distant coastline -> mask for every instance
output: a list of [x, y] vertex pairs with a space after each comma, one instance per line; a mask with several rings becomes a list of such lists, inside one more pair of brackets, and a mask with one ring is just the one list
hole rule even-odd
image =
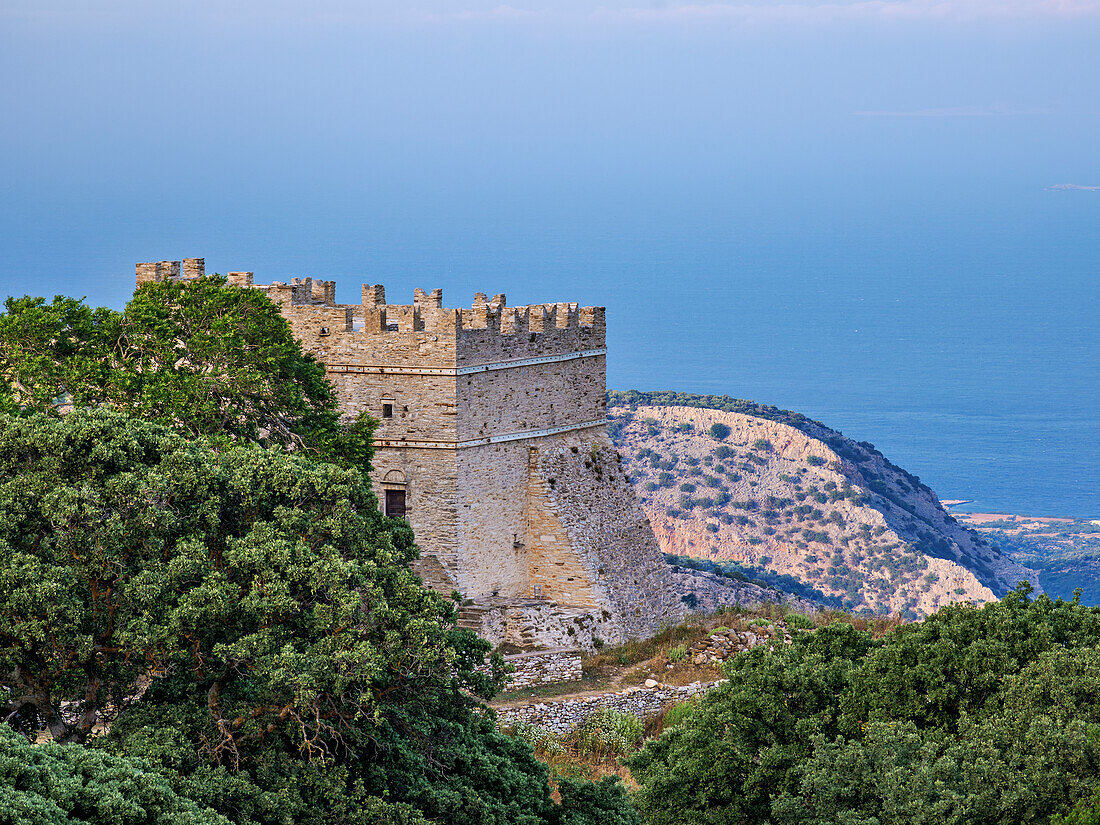
[[1080, 589], [1082, 601], [1087, 604], [1100, 605], [1100, 515], [1094, 518], [1076, 518], [1061, 516], [1036, 516], [1024, 514], [970, 512], [953, 509], [958, 506], [973, 503], [961, 500], [949, 500], [941, 502], [960, 523], [977, 531], [1007, 552], [1019, 563], [1037, 571], [1044, 590], [1053, 597], [1072, 598], [1075, 590]]

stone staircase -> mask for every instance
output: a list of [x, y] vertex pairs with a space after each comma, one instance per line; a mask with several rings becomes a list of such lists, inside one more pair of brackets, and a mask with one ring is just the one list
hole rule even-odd
[[476, 603], [461, 605], [459, 609], [459, 617], [457, 623], [457, 627], [470, 630], [476, 632], [480, 631], [484, 614], [491, 609], [489, 606]]

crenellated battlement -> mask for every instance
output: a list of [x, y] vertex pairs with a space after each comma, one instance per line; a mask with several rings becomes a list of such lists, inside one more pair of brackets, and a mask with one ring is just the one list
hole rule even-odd
[[[581, 307], [574, 303], [556, 303], [509, 307], [504, 294], [494, 295], [491, 300], [483, 293], [476, 293], [471, 308], [444, 308], [442, 290], [415, 289], [412, 304], [388, 304], [383, 285], [363, 284], [361, 304], [336, 304], [334, 282], [307, 278], [293, 279], [289, 284], [277, 282], [267, 286], [253, 284], [252, 273], [236, 273], [231, 282], [263, 290], [279, 304], [303, 341], [311, 333], [319, 337], [350, 337], [360, 348], [374, 338], [383, 347], [387, 338], [394, 344], [402, 336], [421, 334], [453, 338], [455, 356], [461, 366], [488, 357], [496, 360], [604, 348], [606, 340], [605, 310], [601, 307]], [[335, 339], [327, 344], [328, 349], [336, 345]]]
[[205, 258], [188, 258], [181, 261], [144, 262], [136, 264], [136, 285], [139, 287], [145, 283], [173, 280], [192, 280], [205, 276]]
[[[470, 308], [444, 308], [442, 289], [414, 289], [412, 304], [388, 304], [384, 285], [363, 284], [360, 304], [337, 304], [335, 282], [305, 276], [266, 285], [255, 283], [252, 271], [233, 271], [226, 276], [228, 284], [264, 291], [277, 304], [306, 348], [320, 355], [385, 363], [386, 354], [401, 351], [401, 364], [416, 358], [417, 336], [429, 336], [437, 346], [431, 347], [435, 361], [442, 354], [458, 366], [603, 349], [606, 344], [605, 316], [603, 307], [580, 307], [576, 302], [509, 306], [505, 294], [475, 293]], [[205, 277], [205, 258], [191, 258], [180, 261], [145, 262], [136, 264], [136, 285], [167, 280], [189, 280]]]

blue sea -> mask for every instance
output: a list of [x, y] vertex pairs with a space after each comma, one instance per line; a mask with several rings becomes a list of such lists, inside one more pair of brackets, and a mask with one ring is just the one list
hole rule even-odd
[[624, 175], [613, 180], [540, 180], [514, 192], [501, 180], [444, 187], [426, 177], [414, 189], [376, 188], [366, 197], [318, 189], [288, 212], [274, 193], [254, 215], [193, 193], [138, 236], [130, 230], [148, 214], [141, 202], [102, 203], [95, 212], [72, 216], [61, 236], [49, 229], [67, 216], [27, 210], [12, 218], [0, 274], [0, 292], [85, 295], [91, 303], [122, 307], [132, 289], [134, 261], [206, 255], [209, 271], [254, 270], [258, 283], [304, 275], [337, 279], [340, 301], [358, 302], [360, 282], [384, 283], [390, 302], [410, 301], [414, 287], [444, 287], [446, 305], [468, 305], [475, 291], [507, 293], [511, 304], [572, 300], [608, 307], [608, 387], [724, 394], [793, 409], [878, 448], [891, 460], [918, 475], [944, 499], [968, 499], [974, 510], [1100, 518], [1100, 191], [1048, 191], [1045, 176], [1000, 183], [977, 177], [951, 188], [897, 176], [887, 188], [873, 181], [822, 175], [808, 183], [791, 174], [768, 185], [692, 177], [653, 179]]

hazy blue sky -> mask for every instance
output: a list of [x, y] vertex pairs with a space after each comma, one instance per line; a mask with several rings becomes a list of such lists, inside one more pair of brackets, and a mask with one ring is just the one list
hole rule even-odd
[[[414, 286], [443, 286], [449, 302], [467, 302], [475, 291], [506, 291], [513, 302], [571, 299], [608, 305], [611, 328], [610, 385], [726, 392], [799, 409], [879, 445], [948, 495], [1001, 486], [1003, 506], [1053, 507], [1074, 497], [1074, 510], [1100, 513], [1093, 473], [1100, 462], [1097, 238], [1100, 234], [1100, 191], [1049, 186], [1100, 186], [1100, 0], [857, 0], [853, 2], [379, 2], [113, 3], [0, 0], [0, 293], [73, 294], [121, 308], [133, 286], [133, 262], [199, 255], [215, 270], [252, 269], [263, 282], [303, 274], [339, 278], [341, 300], [356, 300], [360, 281], [384, 282], [392, 300], [408, 300]], [[1016, 412], [1012, 429], [1037, 452], [1020, 457], [1002, 441], [975, 453], [973, 432], [992, 432], [984, 414]], [[1028, 506], [1010, 498], [1022, 483], [1006, 460], [1049, 463], [1039, 481], [1073, 469]], [[1059, 435], [1041, 417], [1083, 423]], [[940, 412], [961, 417], [955, 422], [905, 417]]]
[[[252, 267], [271, 275], [368, 273], [384, 261], [386, 277], [430, 279], [465, 258], [537, 239], [528, 255], [537, 259], [554, 237], [565, 245], [603, 233], [682, 234], [678, 209], [772, 209], [826, 213], [853, 202], [870, 204], [872, 215], [947, 197], [961, 209], [1056, 184], [1100, 185], [1100, 3], [1096, 0], [860, 0], [840, 3], [516, 2], [76, 2], [0, 0], [0, 177], [4, 246], [0, 269], [3, 287], [25, 282], [118, 304], [130, 283], [104, 283], [139, 259], [206, 254], [217, 268]], [[774, 222], [766, 229], [779, 237], [808, 227]], [[558, 298], [541, 287], [528, 299]]]

